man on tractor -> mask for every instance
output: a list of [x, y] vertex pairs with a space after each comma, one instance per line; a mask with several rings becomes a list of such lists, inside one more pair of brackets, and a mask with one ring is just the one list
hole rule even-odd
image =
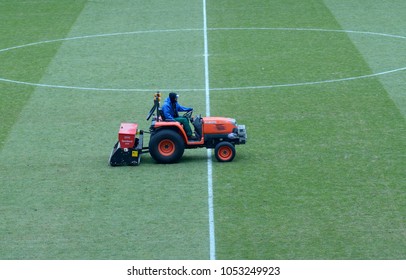
[[189, 122], [188, 118], [180, 116], [179, 116], [178, 112], [188, 112], [193, 111], [193, 108], [185, 107], [181, 105], [178, 103], [178, 99], [179, 95], [173, 92], [171, 92], [168, 97], [165, 101], [163, 107], [162, 105], [162, 110], [164, 115], [165, 121], [176, 121], [182, 124], [189, 139], [190, 140], [198, 140], [198, 137], [194, 136]]

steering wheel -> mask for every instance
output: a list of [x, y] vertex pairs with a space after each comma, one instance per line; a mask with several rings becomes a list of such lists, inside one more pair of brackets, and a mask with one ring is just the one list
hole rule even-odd
[[193, 110], [187, 112], [182, 116], [185, 117], [189, 120], [191, 119], [193, 112]]

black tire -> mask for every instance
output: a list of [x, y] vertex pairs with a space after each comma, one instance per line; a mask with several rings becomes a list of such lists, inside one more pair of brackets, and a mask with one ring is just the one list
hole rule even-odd
[[216, 159], [220, 162], [230, 162], [234, 159], [236, 152], [234, 145], [228, 142], [221, 142], [217, 144], [215, 148], [215, 155]]
[[185, 147], [184, 142], [182, 138], [176, 131], [172, 130], [164, 129], [165, 130], [160, 130], [151, 136], [149, 143], [149, 152], [153, 159], [159, 163], [174, 163], [180, 160], [184, 152]]

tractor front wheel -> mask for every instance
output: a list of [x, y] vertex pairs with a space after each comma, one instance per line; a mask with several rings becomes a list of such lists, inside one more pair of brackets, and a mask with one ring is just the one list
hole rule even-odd
[[182, 156], [184, 152], [184, 142], [182, 138], [176, 131], [166, 129], [164, 130], [159, 130], [156, 134], [152, 135], [149, 144], [149, 151], [153, 159], [160, 163], [173, 163], [179, 161]]
[[236, 152], [234, 145], [228, 142], [221, 142], [217, 144], [215, 148], [215, 155], [216, 159], [220, 162], [230, 162], [234, 159]]

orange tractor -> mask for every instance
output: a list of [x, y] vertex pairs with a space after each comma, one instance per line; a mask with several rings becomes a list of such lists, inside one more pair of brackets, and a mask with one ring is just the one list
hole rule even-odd
[[[143, 153], [149, 152], [153, 159], [159, 163], [174, 163], [180, 161], [185, 149], [204, 148], [214, 148], [216, 159], [220, 162], [229, 162], [233, 160], [236, 154], [235, 145], [246, 144], [247, 136], [245, 125], [237, 125], [236, 120], [231, 118], [219, 117], [192, 117], [193, 111], [188, 112], [183, 115], [193, 124], [197, 140], [189, 140], [181, 123], [174, 121], [165, 121], [164, 115], [160, 107], [160, 100], [161, 96], [159, 92], [154, 95], [154, 104], [147, 117], [147, 120], [152, 119], [151, 125], [148, 132], [138, 129], [137, 123], [121, 123], [118, 135], [118, 141], [114, 146], [109, 159], [110, 166], [133, 165], [139, 165]], [[144, 133], [151, 133], [148, 147], [143, 147], [143, 141]]]

